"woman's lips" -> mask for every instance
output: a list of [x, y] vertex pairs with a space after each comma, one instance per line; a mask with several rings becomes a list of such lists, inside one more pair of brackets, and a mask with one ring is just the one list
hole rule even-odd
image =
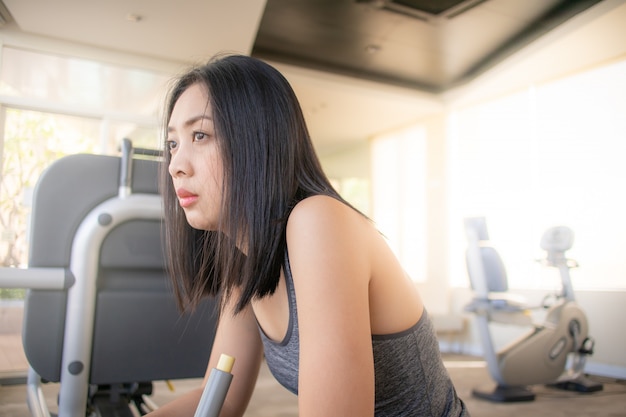
[[188, 207], [194, 203], [198, 200], [198, 195], [192, 193], [184, 189], [178, 189], [176, 194], [177, 194], [179, 201], [180, 206], [184, 208]]

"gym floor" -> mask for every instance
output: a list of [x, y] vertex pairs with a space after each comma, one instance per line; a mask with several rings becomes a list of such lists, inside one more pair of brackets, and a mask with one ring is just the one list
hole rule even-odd
[[[472, 397], [471, 392], [473, 388], [491, 387], [492, 383], [484, 362], [479, 358], [462, 355], [444, 354], [444, 360], [460, 397], [464, 400], [473, 417], [531, 416], [536, 417], [619, 417], [626, 416], [626, 381], [618, 381], [606, 378], [589, 376], [594, 380], [604, 384], [602, 391], [586, 394], [559, 390], [543, 386], [533, 386], [536, 398], [533, 402], [513, 403], [493, 403]], [[297, 398], [282, 387], [275, 381], [266, 366], [263, 366], [254, 395], [251, 401], [246, 417], [297, 417]], [[0, 417], [29, 417], [30, 415], [25, 399], [26, 393], [24, 385], [0, 385]], [[155, 382], [152, 400], [160, 406], [199, 384], [199, 380], [173, 381], [175, 391], [171, 391], [164, 382]], [[49, 408], [54, 413], [58, 389], [58, 384], [45, 384], [44, 392]]]

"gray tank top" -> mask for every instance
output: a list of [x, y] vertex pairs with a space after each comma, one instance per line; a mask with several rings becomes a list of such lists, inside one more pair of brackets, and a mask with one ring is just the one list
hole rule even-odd
[[[410, 328], [399, 333], [384, 335], [372, 335], [375, 373], [375, 417], [459, 416], [468, 417], [468, 412], [463, 401], [459, 398], [442, 361], [433, 325], [425, 310], [419, 321]], [[286, 253], [284, 271], [290, 310], [288, 329], [284, 339], [277, 343], [268, 338], [259, 326], [268, 367], [278, 382], [294, 394], [298, 394], [299, 356], [299, 333], [296, 297], [288, 257]]]

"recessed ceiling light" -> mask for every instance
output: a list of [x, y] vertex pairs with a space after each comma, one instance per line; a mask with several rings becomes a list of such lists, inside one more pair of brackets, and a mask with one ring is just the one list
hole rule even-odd
[[135, 13], [130, 13], [126, 16], [126, 20], [130, 22], [136, 23], [140, 22], [143, 18], [144, 17], [140, 15]]
[[381, 48], [381, 46], [376, 44], [370, 44], [365, 47], [365, 51], [369, 54], [374, 54], [380, 52]]

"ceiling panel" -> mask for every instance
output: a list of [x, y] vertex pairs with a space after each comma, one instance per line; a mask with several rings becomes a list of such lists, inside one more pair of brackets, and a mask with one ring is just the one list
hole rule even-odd
[[[419, 0], [338, 0], [330, 1], [308, 0], [268, 0], [266, 5], [252, 53], [256, 56], [281, 62], [433, 92], [440, 92], [467, 81], [554, 27], [595, 4], [600, 0], [473, 0], [438, 2]], [[434, 6], [446, 6], [436, 14], [430, 14], [416, 8], [428, 9]]]
[[186, 62], [201, 60], [223, 50], [250, 54], [265, 4], [265, 0], [110, 0], [95, 1], [75, 0], [2, 0], [20, 29], [25, 32], [117, 50], [170, 60]]

